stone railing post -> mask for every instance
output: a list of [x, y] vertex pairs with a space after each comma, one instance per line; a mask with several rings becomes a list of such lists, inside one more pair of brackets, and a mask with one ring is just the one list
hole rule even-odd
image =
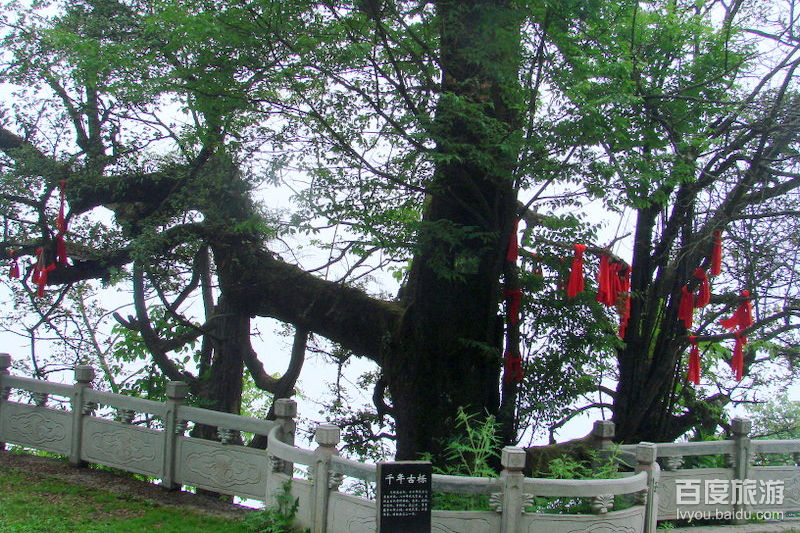
[[521, 448], [506, 446], [501, 453], [501, 464], [503, 468], [501, 479], [503, 486], [501, 514], [501, 533], [516, 533], [521, 526], [524, 501], [524, 477], [522, 472], [525, 466], [526, 458], [525, 451]]
[[615, 426], [612, 421], [604, 420], [594, 422], [591, 434], [592, 436], [592, 445], [596, 451], [596, 455], [593, 461], [593, 467], [597, 468], [607, 462], [615, 446], [613, 441], [615, 434]]
[[751, 453], [751, 442], [749, 436], [752, 426], [751, 420], [737, 417], [731, 421], [735, 449], [733, 458], [734, 478], [742, 483], [738, 491], [733, 491], [732, 497], [734, 497], [734, 524], [743, 524], [749, 522], [744, 517], [749, 506], [745, 498], [746, 490], [744, 486], [745, 481], [748, 479]]
[[163, 473], [161, 486], [168, 490], [176, 490], [181, 486], [177, 482], [177, 445], [179, 437], [183, 435], [183, 429], [178, 418], [178, 410], [185, 400], [189, 389], [188, 384], [182, 381], [168, 381], [166, 388], [167, 399], [164, 418], [164, 442]]
[[[274, 413], [276, 417], [276, 421], [280, 428], [277, 433], [280, 440], [285, 443], [291, 445], [295, 444], [296, 425], [297, 405], [294, 400], [286, 398], [282, 398], [275, 401]], [[294, 467], [293, 463], [286, 461], [282, 461], [277, 470], [289, 476], [293, 476], [293, 471]]]
[[85, 396], [86, 390], [91, 388], [91, 384], [95, 377], [95, 371], [91, 366], [85, 365], [77, 365], [74, 369], [74, 375], [75, 383], [73, 387], [73, 393], [71, 401], [72, 405], [72, 436], [69, 461], [73, 466], [83, 466], [83, 461], [81, 460], [83, 433], [83, 418], [86, 413], [85, 406], [86, 405]]
[[637, 465], [635, 469], [635, 473], [646, 472], [648, 476], [648, 487], [646, 493], [642, 493], [639, 502], [645, 504], [645, 516], [644, 533], [656, 533], [658, 514], [658, 486], [660, 475], [660, 467], [656, 461], [657, 455], [657, 445], [652, 443], [644, 442], [638, 445], [636, 449], [636, 455]]
[[[7, 391], [3, 378], [4, 376], [9, 375], [9, 369], [11, 366], [11, 356], [7, 353], [0, 353], [0, 427], [2, 424], [3, 406], [8, 397], [9, 391]], [[5, 450], [5, 443], [0, 440], [0, 450]]]
[[315, 439], [319, 446], [314, 452], [313, 483], [312, 522], [311, 533], [327, 533], [327, 515], [329, 496], [332, 485], [332, 479], [330, 469], [331, 456], [339, 454], [336, 447], [340, 441], [340, 430], [337, 426], [330, 424], [321, 424], [316, 428]]

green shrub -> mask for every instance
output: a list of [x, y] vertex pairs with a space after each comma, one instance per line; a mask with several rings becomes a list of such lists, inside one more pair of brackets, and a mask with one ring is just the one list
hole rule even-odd
[[[551, 479], [609, 479], [619, 477], [618, 468], [617, 450], [605, 451], [587, 450], [588, 459], [581, 460], [565, 455], [551, 460], [548, 466]], [[535, 498], [533, 506], [525, 511], [532, 512], [563, 514], [591, 514], [591, 502], [589, 498]], [[632, 504], [633, 497], [627, 495], [614, 497], [614, 509], [620, 509], [628, 507]]]
[[310, 530], [301, 530], [295, 523], [295, 519], [300, 499], [293, 499], [291, 491], [291, 481], [287, 480], [282, 486], [281, 491], [276, 494], [276, 506], [251, 513], [245, 520], [245, 530], [249, 533], [292, 533], [309, 532]]
[[[495, 477], [497, 474], [490, 464], [494, 461], [498, 461], [501, 440], [498, 434], [499, 425], [493, 415], [479, 418], [477, 414], [468, 414], [460, 407], [456, 419], [456, 426], [459, 430], [458, 437], [450, 441], [445, 448], [444, 455], [446, 467], [434, 467], [434, 472], [440, 474], [476, 477]], [[446, 510], [490, 510], [488, 495], [464, 495], [433, 492], [432, 508]], [[430, 454], [423, 454], [423, 460], [431, 460]]]

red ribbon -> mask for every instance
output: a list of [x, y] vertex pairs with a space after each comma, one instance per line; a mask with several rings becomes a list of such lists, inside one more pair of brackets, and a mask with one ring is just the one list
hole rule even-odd
[[600, 265], [598, 275], [598, 293], [596, 297], [597, 301], [607, 306], [615, 306], [620, 319], [618, 333], [620, 338], [624, 338], [625, 333], [630, 314], [630, 268], [617, 262], [612, 262], [607, 254], [602, 254], [600, 258]]
[[586, 246], [581, 244], [574, 244], [574, 255], [569, 280], [566, 289], [568, 298], [572, 298], [584, 290], [583, 261], [583, 255], [586, 249]]
[[44, 297], [44, 289], [47, 283], [48, 276], [48, 272], [56, 269], [56, 265], [51, 263], [51, 264], [45, 267], [44, 264], [44, 249], [40, 247], [36, 249], [37, 258], [37, 262], [34, 269], [32, 280], [38, 287], [37, 288], [36, 297]]
[[721, 230], [715, 230], [713, 234], [713, 240], [711, 256], [711, 264], [709, 272], [710, 277], [716, 276], [721, 273], [722, 251], [722, 247]]
[[523, 381], [524, 375], [522, 364], [522, 357], [517, 353], [507, 349], [504, 355], [505, 366], [503, 379], [507, 383], [519, 383]]
[[688, 291], [687, 286], [683, 286], [681, 290], [682, 292], [678, 310], [678, 319], [683, 321], [686, 329], [691, 329], [693, 320], [694, 302], [694, 294]]
[[518, 323], [520, 311], [522, 294], [522, 290], [518, 288], [516, 289], [506, 289], [504, 292], [504, 297], [507, 302], [507, 314], [509, 323], [514, 326]]
[[730, 365], [734, 373], [735, 378], [737, 381], [741, 381], [743, 377], [744, 365], [743, 350], [743, 346], [747, 344], [747, 337], [739, 332], [736, 333], [736, 341], [733, 354]]
[[741, 296], [744, 300], [730, 318], [720, 321], [720, 324], [725, 328], [731, 331], [736, 330], [741, 331], [753, 325], [752, 310], [752, 305], [750, 301], [750, 294], [748, 290], [741, 290]]
[[598, 292], [596, 297], [596, 301], [607, 306], [611, 306], [615, 304], [614, 283], [612, 278], [612, 274], [610, 266], [609, 258], [606, 254], [602, 254], [600, 258], [600, 262], [597, 279], [598, 283]]
[[699, 386], [700, 382], [700, 360], [699, 349], [696, 336], [689, 336], [691, 347], [689, 358], [689, 363], [687, 376], [687, 380]]
[[59, 233], [56, 238], [56, 251], [57, 263], [61, 265], [68, 265], [68, 257], [63, 233]]
[[67, 227], [65, 219], [65, 196], [66, 180], [60, 180], [60, 204], [57, 222], [57, 228], [58, 232], [56, 238], [56, 253], [57, 263], [61, 265], [67, 265], [68, 261], [68, 257], [64, 237]]
[[513, 230], [510, 236], [508, 245], [507, 249], [506, 260], [509, 262], [516, 262], [518, 258], [519, 254], [519, 248], [517, 236], [518, 231], [519, 219], [515, 219], [513, 226]]
[[617, 293], [617, 310], [620, 317], [620, 322], [618, 332], [619, 338], [624, 338], [627, 326], [630, 316], [631, 306], [630, 295], [631, 275], [630, 268], [626, 268], [620, 272], [620, 265], [617, 265], [617, 273], [616, 278], [619, 282], [619, 289]]
[[710, 303], [710, 297], [711, 297], [709, 281], [705, 271], [701, 268], [697, 268], [694, 272], [694, 277], [700, 281], [700, 285], [694, 301], [694, 308], [700, 308], [704, 307]]
[[17, 260], [15, 254], [15, 250], [9, 250], [8, 252], [11, 262], [9, 270], [9, 279], [15, 279], [19, 278], [19, 268]]

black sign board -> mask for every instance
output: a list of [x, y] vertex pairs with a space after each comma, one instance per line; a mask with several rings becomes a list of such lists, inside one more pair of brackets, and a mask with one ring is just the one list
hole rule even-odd
[[398, 462], [382, 462], [377, 464], [377, 478], [378, 526], [377, 533], [431, 533], [431, 504], [432, 466], [430, 462], [414, 461], [400, 461]]

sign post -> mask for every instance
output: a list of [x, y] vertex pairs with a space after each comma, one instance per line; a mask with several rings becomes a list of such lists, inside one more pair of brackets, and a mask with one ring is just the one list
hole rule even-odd
[[377, 500], [378, 504], [377, 533], [431, 533], [432, 466], [430, 462], [416, 461], [400, 461], [398, 462], [380, 462], [377, 466]]

